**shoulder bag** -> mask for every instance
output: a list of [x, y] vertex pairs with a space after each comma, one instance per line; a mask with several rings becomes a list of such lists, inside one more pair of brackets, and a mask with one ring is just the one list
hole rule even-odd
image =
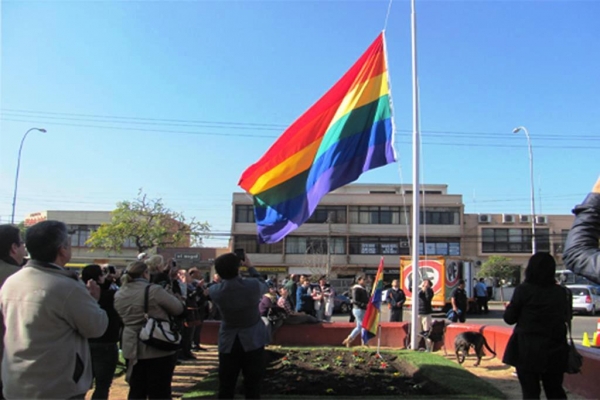
[[180, 349], [181, 337], [180, 333], [173, 329], [170, 320], [164, 320], [153, 318], [148, 315], [148, 298], [150, 285], [145, 287], [144, 300], [144, 317], [146, 321], [140, 332], [139, 337], [140, 340], [147, 345], [165, 351], [174, 351]]

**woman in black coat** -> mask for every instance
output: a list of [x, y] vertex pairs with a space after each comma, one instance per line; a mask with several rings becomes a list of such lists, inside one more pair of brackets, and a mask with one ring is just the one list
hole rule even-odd
[[504, 313], [504, 321], [511, 325], [517, 323], [510, 338], [503, 359], [503, 363], [515, 366], [524, 399], [540, 399], [540, 380], [542, 383], [547, 399], [567, 399], [566, 394], [562, 386], [564, 373], [566, 369], [568, 348], [567, 337], [567, 324], [571, 318], [570, 294], [567, 289], [557, 284], [555, 280], [556, 261], [549, 253], [541, 252], [531, 256], [525, 271], [525, 282], [516, 288], [512, 298]]

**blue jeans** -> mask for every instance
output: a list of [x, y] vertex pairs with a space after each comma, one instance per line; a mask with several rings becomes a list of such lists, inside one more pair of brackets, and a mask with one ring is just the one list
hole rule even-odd
[[353, 308], [352, 312], [355, 318], [356, 325], [354, 329], [352, 331], [349, 337], [351, 342], [351, 340], [352, 340], [361, 333], [362, 329], [362, 323], [366, 312], [367, 311], [359, 308]]
[[95, 389], [91, 399], [108, 399], [110, 387], [112, 383], [113, 377], [115, 372], [118, 359], [118, 347], [116, 343], [89, 343], [92, 362], [92, 369], [95, 380]]

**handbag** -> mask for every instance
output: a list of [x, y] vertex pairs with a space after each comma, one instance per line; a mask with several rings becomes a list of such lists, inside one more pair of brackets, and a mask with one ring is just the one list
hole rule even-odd
[[572, 338], [571, 331], [570, 323], [567, 323], [567, 327], [569, 335], [568, 353], [566, 373], [571, 374], [576, 374], [581, 372], [583, 362], [583, 358], [577, 350]]
[[139, 339], [147, 345], [165, 351], [174, 351], [180, 349], [181, 337], [180, 333], [173, 329], [172, 325], [170, 320], [165, 320], [153, 318], [148, 315], [148, 297], [150, 285], [145, 287], [144, 300], [144, 317], [146, 321], [139, 334]]

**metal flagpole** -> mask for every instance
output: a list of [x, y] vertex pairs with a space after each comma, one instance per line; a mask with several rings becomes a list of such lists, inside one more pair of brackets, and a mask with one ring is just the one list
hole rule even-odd
[[378, 335], [377, 333], [378, 338], [377, 351], [376, 353], [378, 357], [379, 358], [381, 359], [380, 351], [381, 333], [381, 326], [382, 325], [378, 324]]
[[418, 323], [419, 319], [418, 315], [419, 271], [419, 250], [420, 238], [419, 234], [420, 214], [420, 196], [419, 173], [419, 150], [420, 142], [418, 105], [419, 101], [418, 93], [417, 62], [416, 33], [416, 11], [415, 0], [411, 0], [411, 21], [412, 67], [413, 105], [413, 171], [412, 232], [412, 305], [411, 340], [411, 348], [417, 352], [419, 339], [418, 334]]

